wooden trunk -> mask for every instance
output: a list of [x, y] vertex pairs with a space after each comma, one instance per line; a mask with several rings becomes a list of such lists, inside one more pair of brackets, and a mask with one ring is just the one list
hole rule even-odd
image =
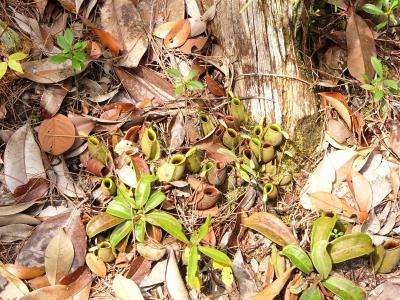
[[[281, 124], [292, 133], [299, 120], [316, 112], [316, 101], [310, 85], [305, 81], [300, 68], [298, 59], [300, 55], [295, 45], [295, 28], [302, 9], [303, 0], [255, 0], [241, 15], [239, 12], [245, 1], [241, 0], [220, 0], [218, 4], [215, 17], [211, 23], [212, 34], [217, 38], [217, 42], [223, 49], [224, 54], [233, 66], [233, 91], [236, 96], [243, 97], [252, 97], [247, 101], [247, 106], [256, 120], [264, 118], [269, 122], [275, 122]], [[207, 5], [216, 0], [207, 0]]]

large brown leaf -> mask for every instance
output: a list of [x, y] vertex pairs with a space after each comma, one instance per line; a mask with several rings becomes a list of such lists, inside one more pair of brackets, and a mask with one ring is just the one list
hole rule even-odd
[[118, 41], [120, 41], [126, 54], [119, 63], [119, 65], [129, 67], [137, 67], [143, 55], [146, 51], [148, 46], [148, 41], [142, 18], [141, 17], [132, 1], [128, 0], [107, 0], [104, 5], [101, 12], [101, 22], [104, 29], [108, 32], [112, 33]]
[[32, 266], [43, 267], [44, 265], [44, 253], [50, 241], [58, 232], [58, 228], [64, 228], [67, 235], [71, 240], [74, 247], [74, 259], [72, 264], [71, 271], [75, 271], [79, 267], [84, 265], [87, 245], [86, 242], [87, 240], [83, 224], [81, 222], [79, 214], [73, 211], [57, 215], [48, 219], [38, 226], [35, 229], [30, 237], [25, 243], [19, 252], [16, 259], [15, 263], [20, 265], [32, 267]]
[[292, 244], [298, 244], [297, 240], [289, 228], [276, 216], [272, 214], [265, 212], [257, 212], [248, 217], [244, 219], [243, 224], [245, 226], [255, 230], [266, 236], [269, 239], [281, 246]]
[[33, 178], [46, 178], [46, 175], [43, 163], [40, 149], [35, 140], [29, 125], [24, 125], [15, 132], [8, 141], [5, 151], [4, 158], [4, 169], [6, 185], [11, 192], [14, 192], [18, 186], [28, 183], [29, 180]]
[[368, 75], [369, 79], [373, 79], [374, 71], [370, 60], [371, 56], [376, 56], [376, 48], [372, 30], [370, 28], [364, 20], [353, 11], [347, 23], [346, 36], [348, 51], [348, 56], [347, 61], [350, 74], [361, 82], [365, 82], [363, 76], [364, 74]]

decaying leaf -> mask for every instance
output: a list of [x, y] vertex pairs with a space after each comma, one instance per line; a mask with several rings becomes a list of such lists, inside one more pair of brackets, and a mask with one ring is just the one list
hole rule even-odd
[[238, 284], [241, 299], [248, 299], [259, 291], [255, 280], [250, 272], [246, 267], [240, 248], [236, 253], [234, 258], [232, 267], [234, 274], [236, 280]]
[[279, 218], [272, 214], [265, 212], [257, 212], [248, 217], [244, 219], [243, 224], [245, 226], [255, 230], [261, 233], [271, 240], [277, 244], [281, 246], [285, 246], [291, 244], [298, 244], [298, 242], [291, 231]]
[[349, 129], [352, 129], [354, 124], [354, 128], [358, 128], [358, 122], [354, 115], [353, 111], [351, 109], [348, 105], [346, 99], [341, 93], [331, 92], [326, 92], [318, 94], [325, 100], [332, 106], [333, 106], [345, 122]]
[[359, 211], [364, 212], [369, 212], [372, 206], [373, 196], [371, 186], [367, 179], [363, 175], [353, 170], [349, 176], [348, 182], [351, 190], [353, 194], [359, 209]]
[[183, 144], [186, 134], [186, 132], [184, 124], [184, 118], [183, 113], [179, 111], [171, 122], [173, 125], [171, 126], [169, 148], [173, 151], [179, 148]]
[[1, 216], [0, 214], [0, 226], [8, 225], [13, 224], [19, 224], [36, 225], [40, 224], [40, 220], [30, 215], [21, 213], [17, 213], [11, 215], [5, 216]]
[[133, 280], [129, 279], [126, 278], [119, 274], [117, 274], [114, 279], [112, 286], [115, 293], [119, 299], [124, 300], [136, 299], [139, 300], [144, 300], [144, 299], [139, 288]]
[[225, 90], [209, 75], [207, 73], [205, 76], [205, 80], [207, 84], [207, 87], [213, 95], [220, 97], [225, 96], [226, 94]]
[[43, 178], [32, 178], [26, 184], [18, 186], [15, 190], [13, 196], [14, 194], [14, 201], [16, 204], [37, 202], [40, 199], [45, 197], [48, 191], [49, 185], [49, 181]]
[[64, 228], [66, 234], [72, 242], [74, 250], [74, 258], [71, 269], [72, 273], [79, 267], [84, 265], [87, 245], [87, 240], [84, 228], [79, 215], [75, 211], [69, 212], [71, 211], [54, 216], [48, 219], [36, 227], [29, 238], [24, 244], [18, 254], [15, 263], [19, 265], [31, 267], [33, 266], [42, 267], [44, 266], [45, 255], [45, 251], [51, 239], [58, 234], [58, 228]]
[[20, 279], [32, 279], [42, 275], [46, 272], [45, 271], [44, 267], [26, 267], [14, 264], [5, 264], [4, 267], [6, 270], [15, 276]]
[[375, 72], [370, 61], [371, 56], [376, 56], [376, 50], [375, 43], [372, 31], [364, 20], [353, 11], [352, 12], [347, 24], [346, 32], [346, 36], [348, 51], [348, 56], [347, 61], [350, 74], [361, 82], [365, 82], [363, 75], [366, 74], [370, 80], [372, 80]]
[[71, 241], [66, 234], [62, 228], [59, 228], [58, 233], [50, 241], [45, 251], [45, 264], [46, 274], [50, 284], [54, 285], [59, 282], [60, 279], [66, 275], [67, 275], [71, 267], [74, 257], [74, 247]]
[[41, 124], [39, 128], [39, 141], [43, 150], [54, 155], [59, 155], [65, 152], [71, 148], [74, 143], [75, 139], [75, 127], [71, 120], [69, 120], [65, 115], [59, 114], [50, 119], [44, 120]]
[[342, 212], [343, 208], [342, 202], [337, 197], [330, 193], [326, 192], [316, 192], [314, 193], [309, 193], [308, 195], [310, 199], [313, 206], [317, 209], [324, 210], [322, 211], [327, 211], [336, 212], [334, 213]]
[[[71, 60], [67, 60], [67, 61], [61, 64], [55, 64], [50, 62], [48, 58], [46, 59], [33, 61], [23, 62], [21, 63], [24, 73], [18, 75], [19, 76], [33, 81], [39, 83], [56, 83], [78, 74], [82, 72], [85, 68], [79, 71], [72, 68], [72, 64]], [[90, 63], [88, 61], [84, 63], [85, 67]]]
[[4, 167], [5, 179], [8, 189], [12, 192], [14, 192], [18, 186], [28, 183], [29, 179], [34, 178], [45, 178], [46, 176], [40, 149], [36, 143], [32, 133], [31, 129], [28, 125], [24, 125], [13, 134], [7, 143], [4, 155]]
[[127, 67], [137, 67], [141, 58], [146, 51], [148, 46], [147, 34], [143, 25], [143, 21], [134, 4], [129, 0], [107, 0], [104, 5], [101, 12], [101, 22], [104, 29], [108, 32], [112, 33], [123, 46], [123, 50], [125, 51], [125, 56], [119, 61], [119, 65]]
[[0, 298], [3, 299], [13, 299], [17, 298], [19, 299], [25, 295], [29, 293], [29, 291], [28, 287], [24, 284], [22, 280], [19, 279], [5, 269], [3, 263], [0, 262], [0, 275], [1, 281]]
[[24, 224], [12, 224], [0, 227], [0, 241], [3, 243], [9, 243], [26, 239], [30, 234], [32, 231], [34, 227]]
[[90, 270], [94, 273], [100, 277], [104, 278], [106, 277], [106, 273], [107, 271], [105, 263], [94, 254], [92, 253], [88, 253], [86, 256], [86, 263]]
[[190, 300], [189, 294], [184, 283], [180, 273], [179, 268], [176, 261], [175, 255], [173, 250], [170, 250], [166, 269], [165, 277], [167, 289], [172, 299]]
[[59, 86], [53, 86], [47, 87], [43, 93], [40, 101], [40, 105], [45, 112], [46, 117], [51, 117], [55, 115], [58, 111], [65, 97], [69, 91], [72, 87], [72, 83], [73, 82], [69, 81]]
[[79, 185], [79, 184], [74, 182], [70, 174], [66, 164], [63, 158], [55, 158], [52, 164], [56, 177], [56, 185], [58, 190], [65, 195], [69, 197], [77, 198], [81, 198], [85, 196], [84, 192]]
[[156, 28], [153, 32], [153, 35], [159, 38], [164, 39], [170, 31], [175, 25], [176, 22], [172, 21], [171, 22], [167, 22], [162, 24]]
[[286, 284], [294, 268], [292, 267], [279, 277], [271, 284], [266, 287], [266, 288], [256, 295], [250, 298], [252, 300], [256, 300], [273, 299], [277, 296], [278, 296], [281, 291]]
[[185, 19], [181, 19], [175, 22], [175, 24], [164, 39], [164, 46], [167, 48], [176, 48], [181, 46], [185, 43], [188, 38], [190, 34], [191, 26], [189, 20]]

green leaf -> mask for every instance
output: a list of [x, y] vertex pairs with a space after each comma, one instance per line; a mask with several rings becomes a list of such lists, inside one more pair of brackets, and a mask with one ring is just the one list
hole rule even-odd
[[383, 67], [381, 62], [377, 57], [373, 56], [371, 56], [371, 63], [378, 76], [379, 77], [383, 77]]
[[178, 96], [179, 95], [183, 94], [185, 90], [185, 86], [182, 84], [178, 84], [175, 88], [175, 92]]
[[0, 62], [0, 79], [4, 76], [7, 70], [7, 62]]
[[315, 268], [323, 277], [325, 279], [328, 277], [332, 269], [332, 261], [327, 251], [328, 241], [324, 240], [319, 240], [321, 241], [316, 242], [312, 250], [312, 260]]
[[86, 227], [86, 233], [88, 236], [90, 238], [96, 235], [101, 232], [105, 231], [120, 224], [120, 223], [124, 222], [124, 219], [118, 218], [106, 213], [99, 213], [89, 221]]
[[315, 286], [317, 285], [313, 285], [309, 287], [304, 291], [299, 299], [300, 300], [323, 300], [324, 298], [321, 293], [319, 287]]
[[182, 76], [181, 72], [178, 70], [174, 68], [170, 68], [166, 70], [167, 74], [172, 77], [177, 78], [181, 78]]
[[362, 84], [361, 87], [362, 88], [369, 91], [374, 91], [375, 89], [376, 88], [372, 85], [368, 84]]
[[186, 82], [186, 88], [188, 88], [190, 90], [202, 90], [204, 89], [204, 85], [199, 81], [195, 80], [191, 80]]
[[200, 227], [198, 231], [192, 234], [190, 239], [191, 243], [195, 244], [199, 244], [204, 238], [208, 233], [208, 231], [211, 219], [211, 216], [209, 215], [206, 220]]
[[59, 46], [65, 51], [70, 51], [70, 46], [66, 40], [65, 37], [60, 35], [60, 36], [57, 37], [56, 41]]
[[254, 177], [256, 177], [257, 176], [254, 170], [249, 166], [245, 164], [241, 164], [240, 167], [242, 169], [246, 172]]
[[133, 219], [134, 215], [135, 215], [132, 210], [131, 206], [123, 202], [116, 200], [112, 200], [108, 205], [106, 211], [108, 214], [124, 219]]
[[213, 248], [202, 246], [198, 246], [199, 251], [203, 253], [205, 255], [211, 258], [217, 262], [226, 266], [230, 266], [233, 264], [232, 263], [228, 256], [223, 252]]
[[222, 147], [217, 150], [218, 153], [223, 155], [234, 160], [237, 160], [238, 158], [235, 153], [230, 150], [229, 150], [225, 148]]
[[84, 41], [79, 41], [81, 42], [77, 42], [74, 46], [73, 49], [76, 50], [82, 50], [86, 48], [88, 43]]
[[135, 208], [135, 209], [139, 209], [138, 204], [137, 206], [136, 202], [129, 192], [123, 188], [122, 189], [121, 187], [117, 189], [117, 196], [114, 197], [114, 200], [119, 201], [126, 204], [127, 205], [129, 205]]
[[375, 15], [381, 16], [385, 16], [385, 13], [380, 8], [373, 4], [366, 4], [362, 7], [364, 11], [370, 14]]
[[368, 234], [362, 233], [353, 233], [351, 234], [347, 234], [332, 241], [328, 247], [328, 251], [334, 264], [342, 262], [358, 257], [369, 254], [375, 250], [372, 244], [372, 241]]
[[239, 173], [242, 179], [247, 182], [250, 183], [251, 179], [247, 172], [246, 172], [240, 168]]
[[347, 279], [337, 275], [332, 275], [327, 279], [322, 282], [323, 286], [333, 293], [338, 296], [342, 299], [349, 300], [361, 300], [365, 299], [365, 292], [361, 288], [357, 286], [351, 281]]
[[164, 212], [157, 210], [153, 210], [153, 211], [145, 215], [145, 221], [146, 221], [153, 225], [158, 226], [165, 230], [168, 233], [173, 236], [177, 239], [189, 245], [189, 241], [185, 235], [183, 231], [182, 226], [179, 221], [172, 216]]
[[383, 90], [379, 90], [375, 92], [374, 96], [374, 100], [377, 102], [379, 102], [383, 98], [385, 94]]
[[399, 87], [398, 88], [398, 83], [396, 81], [392, 80], [384, 80], [384, 85], [390, 88], [397, 90]]
[[146, 230], [146, 223], [141, 218], [134, 226], [135, 233], [135, 237], [137, 241], [142, 242], [144, 242]]
[[132, 221], [128, 220], [121, 224], [116, 227], [113, 231], [110, 236], [110, 242], [113, 247], [116, 247], [121, 240], [123, 239], [132, 231], [133, 227]]
[[23, 73], [23, 71], [22, 67], [20, 63], [14, 60], [8, 60], [8, 67], [13, 70], [20, 73]]
[[137, 205], [141, 208], [144, 206], [148, 199], [151, 191], [151, 181], [145, 180], [142, 176], [141, 179], [139, 181], [135, 190], [135, 198]]
[[51, 63], [56, 64], [60, 64], [65, 62], [68, 58], [66, 55], [60, 54], [56, 54], [58, 55], [51, 56], [49, 60], [50, 60]]
[[74, 58], [72, 60], [72, 67], [77, 71], [81, 71], [82, 69], [82, 65], [80, 61]]
[[388, 21], [384, 21], [375, 26], [375, 29], [379, 30], [384, 28], [387, 27], [388, 23]]
[[21, 52], [17, 52], [15, 53], [14, 53], [10, 55], [9, 55], [8, 59], [11, 60], [17, 61], [25, 59], [28, 55], [25, 53]]
[[78, 51], [74, 53], [74, 59], [80, 61], [80, 62], [84, 62], [86, 60], [86, 56], [84, 52]]
[[313, 265], [307, 253], [300, 247], [296, 245], [288, 245], [283, 248], [282, 253], [284, 256], [288, 257], [292, 264], [297, 268], [304, 273], [308, 275], [313, 271]]
[[152, 194], [149, 199], [146, 203], [144, 210], [145, 214], [146, 213], [157, 207], [159, 205], [165, 200], [166, 196], [163, 192], [162, 192], [159, 191]]
[[227, 288], [231, 287], [234, 281], [234, 277], [232, 272], [232, 268], [230, 267], [223, 267], [221, 274], [221, 280]]
[[197, 72], [197, 70], [195, 69], [191, 69], [187, 77], [187, 80], [191, 80], [196, 76]]
[[73, 31], [69, 28], [67, 28], [66, 30], [65, 28], [64, 35], [63, 34], [65, 41], [68, 45], [70, 47], [71, 47], [73, 43], [74, 35]]
[[197, 284], [197, 279], [196, 281], [197, 276], [198, 266], [198, 261], [199, 257], [198, 252], [198, 248], [194, 245], [190, 250], [188, 265], [187, 272], [187, 284], [191, 287], [196, 288]]

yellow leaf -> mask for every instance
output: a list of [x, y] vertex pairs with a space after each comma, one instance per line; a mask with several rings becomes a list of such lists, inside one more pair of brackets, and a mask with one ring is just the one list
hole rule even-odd
[[23, 70], [21, 64], [15, 60], [9, 60], [8, 63], [9, 68], [10, 68], [15, 71], [21, 73], [23, 73]]
[[7, 63], [5, 62], [0, 62], [0, 79], [3, 77], [6, 72], [7, 68]]
[[14, 53], [10, 55], [9, 55], [8, 59], [11, 60], [17, 61], [25, 59], [28, 55], [25, 53], [21, 52], [17, 52], [15, 53]]

